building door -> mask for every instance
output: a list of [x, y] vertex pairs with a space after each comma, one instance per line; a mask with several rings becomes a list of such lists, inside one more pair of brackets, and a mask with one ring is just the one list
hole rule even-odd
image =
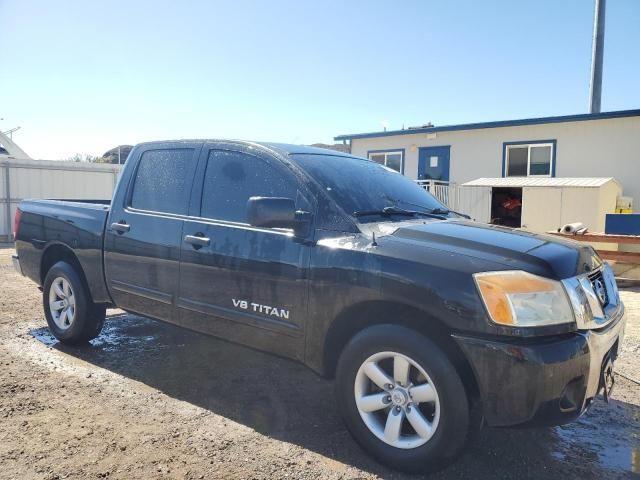
[[418, 180], [436, 180], [449, 182], [450, 152], [450, 146], [436, 146], [434, 147], [422, 147], [419, 149]]

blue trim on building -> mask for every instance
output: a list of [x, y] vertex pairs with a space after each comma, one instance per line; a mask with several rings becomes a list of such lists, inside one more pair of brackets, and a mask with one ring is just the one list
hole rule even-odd
[[402, 156], [401, 161], [401, 169], [400, 173], [404, 175], [405, 163], [406, 158], [405, 157], [405, 149], [403, 148], [389, 148], [391, 149], [373, 150], [368, 150], [367, 153], [367, 159], [369, 159], [369, 154], [374, 153], [386, 153], [401, 152]]
[[333, 138], [337, 141], [345, 140], [415, 134], [451, 131], [495, 128], [529, 125], [584, 121], [608, 119], [640, 116], [640, 109], [628, 110], [606, 112], [590, 114], [582, 114], [512, 120], [452, 125], [436, 127], [420, 128], [390, 131], [340, 135]]
[[546, 140], [535, 140], [515, 141], [503, 142], [502, 163], [502, 178], [506, 177], [506, 151], [508, 146], [515, 145], [547, 144], [552, 144], [551, 174], [551, 178], [556, 176], [556, 167], [557, 145], [557, 139], [548, 139]]

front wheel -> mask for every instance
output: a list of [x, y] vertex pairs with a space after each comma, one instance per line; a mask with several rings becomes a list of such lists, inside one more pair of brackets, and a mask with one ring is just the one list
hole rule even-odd
[[50, 331], [59, 341], [68, 344], [78, 344], [86, 342], [98, 336], [105, 320], [106, 310], [104, 305], [93, 303], [80, 276], [73, 266], [61, 260], [53, 265], [46, 275], [43, 287], [43, 303], [45, 314]]
[[426, 337], [412, 330], [397, 325], [380, 325], [366, 329], [354, 337], [345, 348], [339, 361], [336, 379], [336, 391], [338, 406], [349, 430], [359, 444], [375, 458], [388, 466], [411, 473], [435, 471], [452, 462], [462, 451], [469, 433], [470, 419], [469, 403], [460, 377], [445, 353]]

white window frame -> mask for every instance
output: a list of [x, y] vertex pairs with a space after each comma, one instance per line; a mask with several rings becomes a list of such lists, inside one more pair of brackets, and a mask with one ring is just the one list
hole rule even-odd
[[[554, 143], [524, 143], [522, 144], [514, 144], [506, 145], [506, 160], [505, 177], [510, 177], [509, 172], [510, 149], [515, 148], [527, 148], [527, 173], [526, 177], [540, 177], [547, 178], [551, 177], [553, 172], [554, 150]], [[549, 174], [541, 175], [533, 175], [530, 173], [531, 161], [531, 147], [550, 147], [549, 170]]]
[[[398, 150], [393, 150], [371, 151], [368, 152], [368, 159], [373, 161], [372, 156], [379, 155], [384, 155], [384, 166], [388, 168], [387, 161], [387, 155], [400, 155], [401, 160], [400, 167], [400, 171], [397, 172], [403, 175], [404, 169], [404, 151], [400, 149]], [[395, 168], [391, 170], [396, 171]]]

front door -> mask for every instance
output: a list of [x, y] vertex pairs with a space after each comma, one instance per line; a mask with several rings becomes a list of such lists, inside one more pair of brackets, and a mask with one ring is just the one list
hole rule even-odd
[[296, 208], [309, 210], [310, 206], [301, 194], [297, 178], [278, 161], [262, 153], [232, 144], [212, 144], [203, 148], [198, 177], [204, 177], [200, 192], [194, 191], [195, 201], [192, 205], [191, 218], [185, 221], [182, 246], [178, 305], [179, 321], [182, 325], [263, 350], [271, 351], [302, 360], [305, 319], [307, 315], [307, 272], [311, 247], [293, 237], [292, 230], [252, 227], [247, 222], [246, 208], [248, 199], [253, 196], [296, 198]]
[[450, 152], [450, 146], [436, 146], [432, 147], [421, 147], [419, 151], [418, 180], [435, 180], [449, 182], [449, 176]]
[[123, 309], [167, 321], [172, 321], [178, 285], [180, 247], [182, 243], [183, 218], [188, 212], [191, 191], [201, 143], [180, 142], [147, 146], [126, 168], [135, 168], [128, 185], [121, 185], [113, 201], [105, 234], [105, 271], [108, 288], [115, 303]]

